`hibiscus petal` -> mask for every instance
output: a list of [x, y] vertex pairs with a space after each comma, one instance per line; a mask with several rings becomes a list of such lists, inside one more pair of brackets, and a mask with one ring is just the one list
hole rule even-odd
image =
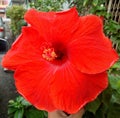
[[22, 95], [32, 104], [39, 109], [48, 110], [46, 111], [51, 111], [55, 109], [54, 105], [52, 103], [51, 99], [49, 95], [50, 86], [50, 82], [54, 72], [54, 68], [50, 64], [42, 62], [31, 62], [33, 63], [28, 63], [20, 66], [15, 72], [14, 79], [15, 77], [15, 82], [18, 92]]
[[55, 16], [53, 27], [54, 25], [53, 32], [54, 35], [53, 36], [54, 41], [57, 40], [57, 41], [59, 40], [65, 42], [63, 43], [68, 43], [70, 40], [72, 36], [72, 31], [73, 33], [75, 29], [76, 30], [79, 25], [78, 26], [79, 22], [79, 18], [78, 13], [76, 9], [77, 8], [70, 8], [72, 9], [62, 12], [56, 12], [56, 18]]
[[41, 12], [34, 9], [31, 9], [27, 11], [24, 17], [25, 20], [33, 27], [37, 30], [38, 30], [41, 36], [45, 38], [44, 39], [48, 40], [51, 36], [52, 26], [52, 24], [54, 17], [55, 12]]
[[73, 35], [72, 40], [69, 45], [69, 49], [68, 53], [69, 55], [69, 59], [73, 62], [71, 63], [75, 64], [78, 69], [82, 72], [92, 74], [103, 72], [111, 67], [114, 63], [114, 62], [118, 60], [118, 56], [114, 49], [112, 49], [112, 44], [110, 40], [106, 37], [104, 36], [103, 32], [103, 28], [101, 19], [99, 17], [92, 15], [88, 16], [82, 17], [80, 19], [81, 23], [80, 27]]
[[35, 9], [31, 9], [26, 12], [24, 17], [26, 21], [34, 27], [40, 30], [42, 29], [42, 31], [45, 31], [46, 29], [50, 24], [51, 21], [52, 23], [54, 16], [55, 12], [44, 12], [38, 11]]
[[67, 61], [66, 65], [65, 65], [57, 70], [55, 74], [54, 79], [52, 79], [51, 83], [51, 87], [50, 94], [52, 98], [53, 102], [57, 109], [59, 109], [67, 112], [71, 114], [71, 113], [75, 113], [80, 109], [87, 103], [95, 99], [98, 95], [99, 94], [106, 88], [108, 84], [107, 75], [104, 71], [104, 73], [96, 74], [97, 75], [84, 74], [77, 70], [73, 65], [68, 62]]
[[2, 65], [7, 68], [13, 70], [15, 70], [17, 67], [18, 66], [25, 63], [30, 62], [34, 60], [40, 60], [41, 58], [41, 52], [40, 48], [43, 41], [41, 37], [40, 37], [38, 32], [32, 28], [30, 27], [26, 28], [24, 28], [21, 35], [18, 38], [12, 46], [11, 48], [4, 57], [2, 61]]
[[79, 18], [78, 13], [76, 9], [77, 8], [71, 8], [71, 9], [66, 11], [60, 12], [41, 12], [34, 9], [31, 9], [26, 12], [25, 17], [24, 17], [27, 22], [31, 24], [31, 26], [35, 28], [40, 32], [41, 36], [45, 38], [45, 39], [49, 41], [50, 40], [54, 41], [57, 40], [57, 41], [60, 40], [60, 41], [63, 40], [65, 42], [68, 38], [70, 41], [71, 36], [71, 32], [77, 28], [75, 27], [79, 26], [77, 24], [78, 21], [79, 23]]

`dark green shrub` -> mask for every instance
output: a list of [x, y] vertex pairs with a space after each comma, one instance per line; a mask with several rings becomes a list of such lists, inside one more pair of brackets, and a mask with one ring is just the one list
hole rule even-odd
[[26, 25], [26, 24], [23, 17], [24, 17], [24, 15], [26, 11], [26, 10], [23, 6], [13, 5], [15, 6], [8, 7], [6, 13], [6, 14], [11, 20], [11, 28], [13, 35], [17, 36], [18, 35], [19, 35], [21, 31], [21, 27], [24, 25]]
[[8, 117], [11, 118], [47, 118], [47, 113], [44, 111], [38, 110], [34, 107], [22, 97], [21, 96], [17, 96], [15, 100], [10, 100], [8, 106]]
[[44, 11], [57, 11], [62, 9], [63, 7], [63, 2], [64, 4], [65, 0], [31, 0], [30, 6], [39, 10]]

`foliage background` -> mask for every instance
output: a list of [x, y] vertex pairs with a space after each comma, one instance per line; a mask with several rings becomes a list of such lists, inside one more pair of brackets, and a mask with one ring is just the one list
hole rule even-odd
[[[117, 51], [120, 55], [120, 24], [113, 20], [110, 13], [108, 15], [107, 11], [106, 2], [108, 1], [102, 0], [31, 0], [30, 5], [32, 7], [42, 11], [56, 11], [66, 9], [75, 6], [78, 10], [80, 15], [91, 14], [95, 14], [99, 16], [103, 19], [104, 27], [104, 31], [106, 35], [110, 38], [113, 43], [113, 46]], [[85, 110], [86, 108], [86, 111], [83, 117], [84, 118], [120, 118], [120, 59], [117, 63], [108, 70], [109, 84], [108, 88], [98, 96], [98, 98], [92, 102], [86, 105]], [[15, 108], [17, 109], [13, 112], [9, 112], [10, 116], [12, 113], [12, 115], [19, 114], [21, 107], [19, 108]], [[26, 116], [24, 114], [26, 114], [25, 110], [27, 110], [25, 106], [23, 104], [24, 112], [20, 112], [23, 114], [20, 118], [24, 117], [27, 118], [27, 114]], [[45, 111], [41, 111], [39, 112], [44, 115], [40, 117], [40, 118], [42, 118], [47, 116], [42, 113]], [[22, 13], [20, 18], [23, 18], [24, 11]], [[17, 14], [15, 14], [15, 16], [12, 18], [16, 20], [16, 16]], [[16, 105], [10, 105], [9, 108], [13, 107]], [[39, 117], [39, 115], [35, 117], [38, 118], [39, 118]], [[30, 105], [27, 108], [32, 106]], [[33, 112], [35, 112], [35, 107], [34, 110]], [[32, 114], [31, 117], [28, 118], [32, 118]]]
[[23, 17], [24, 17], [24, 15], [26, 11], [26, 9], [22, 6], [18, 5], [14, 5], [12, 6], [7, 8], [6, 12], [7, 18], [8, 16], [11, 20], [11, 29], [14, 36], [18, 36], [19, 35], [21, 31], [21, 27], [24, 25], [26, 25], [26, 24]]

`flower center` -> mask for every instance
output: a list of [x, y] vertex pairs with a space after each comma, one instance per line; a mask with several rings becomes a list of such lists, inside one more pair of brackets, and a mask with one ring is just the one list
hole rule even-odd
[[48, 49], [44, 49], [42, 55], [42, 57], [48, 61], [52, 61], [57, 58], [57, 56], [54, 50], [54, 48], [46, 48]]

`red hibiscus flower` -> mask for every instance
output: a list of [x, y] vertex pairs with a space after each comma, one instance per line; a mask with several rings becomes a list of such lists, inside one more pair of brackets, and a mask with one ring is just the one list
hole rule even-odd
[[84, 105], [93, 100], [107, 87], [108, 83], [107, 75], [106, 70], [110, 68], [118, 58], [118, 55], [112, 47], [111, 41], [103, 34], [103, 29], [102, 20], [98, 17], [94, 15], [82, 16], [84, 17], [79, 16], [75, 8], [70, 9], [70, 10], [62, 12], [39, 12], [34, 9], [29, 10], [25, 15], [25, 20], [31, 25], [23, 28], [21, 34], [12, 47], [4, 57], [2, 63], [3, 66], [7, 68], [15, 71], [15, 82], [18, 92], [26, 98], [30, 102], [39, 109], [43, 109], [48, 111], [52, 111], [57, 109], [65, 111], [69, 113], [74, 113], [81, 109]]

